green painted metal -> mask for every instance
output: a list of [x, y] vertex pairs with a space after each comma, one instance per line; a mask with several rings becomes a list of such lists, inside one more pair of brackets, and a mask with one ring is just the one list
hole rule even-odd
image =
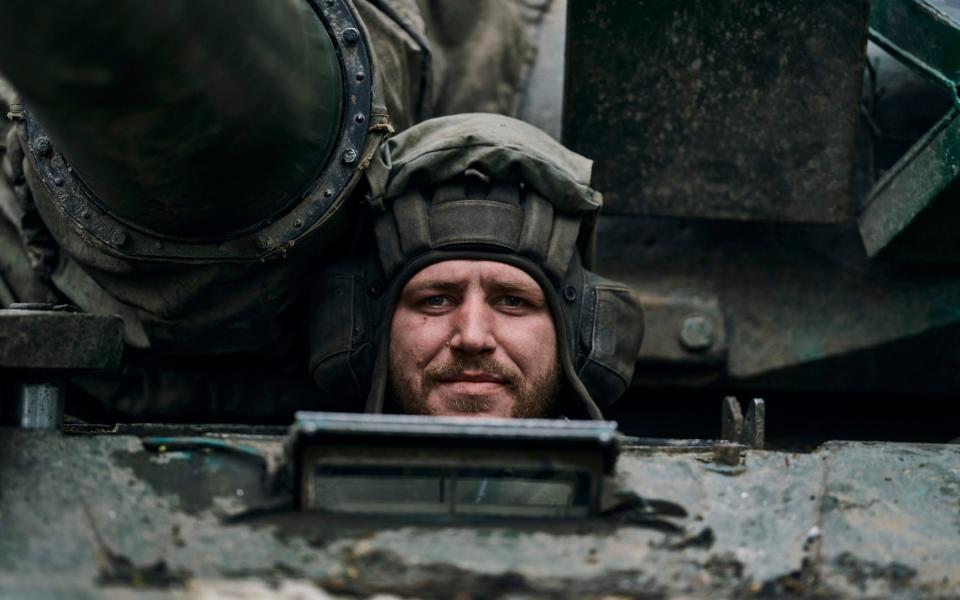
[[873, 41], [902, 61], [912, 66], [948, 91], [957, 100], [957, 83], [960, 79], [960, 24], [930, 0], [874, 0], [870, 16], [870, 36]]
[[902, 258], [914, 258], [926, 260], [955, 260], [960, 257], [960, 240], [956, 235], [960, 220], [953, 194], [960, 171], [960, 109], [955, 107], [904, 156], [874, 187], [867, 205], [859, 219], [861, 235], [868, 254], [873, 257], [882, 251], [891, 252]]
[[885, 255], [898, 258], [935, 262], [954, 262], [960, 259], [960, 243], [954, 235], [960, 219], [954, 200], [960, 168], [960, 96], [957, 91], [960, 80], [960, 24], [930, 0], [877, 0], [872, 7], [870, 38], [889, 53], [946, 91], [953, 100], [954, 107], [896, 163], [873, 187], [858, 222], [865, 248], [870, 256]]

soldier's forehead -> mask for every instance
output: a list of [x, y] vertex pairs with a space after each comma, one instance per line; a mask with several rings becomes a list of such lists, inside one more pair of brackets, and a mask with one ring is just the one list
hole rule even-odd
[[528, 273], [515, 266], [491, 260], [461, 260], [444, 261], [432, 264], [419, 271], [405, 286], [405, 290], [420, 289], [434, 287], [464, 286], [473, 283], [486, 287], [507, 288], [528, 291], [532, 293], [542, 293], [540, 286]]

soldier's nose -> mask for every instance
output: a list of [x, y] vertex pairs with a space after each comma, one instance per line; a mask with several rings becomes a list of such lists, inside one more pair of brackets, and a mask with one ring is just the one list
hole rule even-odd
[[489, 306], [484, 302], [476, 300], [467, 300], [460, 305], [454, 320], [454, 325], [450, 342], [450, 347], [454, 350], [472, 354], [485, 352], [493, 350], [496, 344], [491, 328], [492, 324], [492, 317]]

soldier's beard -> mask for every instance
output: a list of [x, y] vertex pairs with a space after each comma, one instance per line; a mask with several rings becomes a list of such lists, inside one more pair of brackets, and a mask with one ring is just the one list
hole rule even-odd
[[[466, 370], [479, 371], [494, 374], [504, 380], [504, 385], [515, 399], [510, 416], [514, 418], [532, 418], [549, 416], [553, 409], [559, 389], [559, 360], [554, 360], [549, 371], [537, 377], [526, 379], [520, 374], [505, 367], [490, 357], [480, 357], [455, 359], [440, 365], [426, 368], [420, 373], [404, 373], [399, 361], [391, 353], [389, 369], [390, 387], [402, 413], [428, 415], [435, 413], [427, 400], [431, 391], [442, 382]], [[482, 396], [457, 396], [452, 399], [450, 408], [460, 414], [469, 415], [489, 412], [494, 406], [494, 398]]]

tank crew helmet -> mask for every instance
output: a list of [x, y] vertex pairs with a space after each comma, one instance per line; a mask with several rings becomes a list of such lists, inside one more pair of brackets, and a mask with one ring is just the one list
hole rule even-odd
[[[502, 262], [527, 272], [542, 288], [556, 328], [561, 384], [557, 405], [560, 413], [571, 418], [602, 418], [600, 407], [610, 404], [623, 393], [630, 382], [643, 331], [643, 314], [635, 294], [626, 285], [603, 278], [589, 270], [592, 265], [596, 218], [602, 202], [601, 195], [589, 186], [592, 162], [570, 151], [531, 125], [499, 115], [469, 114], [428, 120], [398, 135], [382, 147], [366, 175], [370, 190], [376, 253], [320, 275], [311, 318], [311, 372], [317, 384], [331, 395], [341, 395], [346, 388], [365, 399], [366, 412], [383, 412], [389, 405], [388, 369], [391, 320], [401, 293], [409, 280], [426, 267], [446, 260], [480, 260]], [[329, 306], [332, 298], [341, 306]]]

